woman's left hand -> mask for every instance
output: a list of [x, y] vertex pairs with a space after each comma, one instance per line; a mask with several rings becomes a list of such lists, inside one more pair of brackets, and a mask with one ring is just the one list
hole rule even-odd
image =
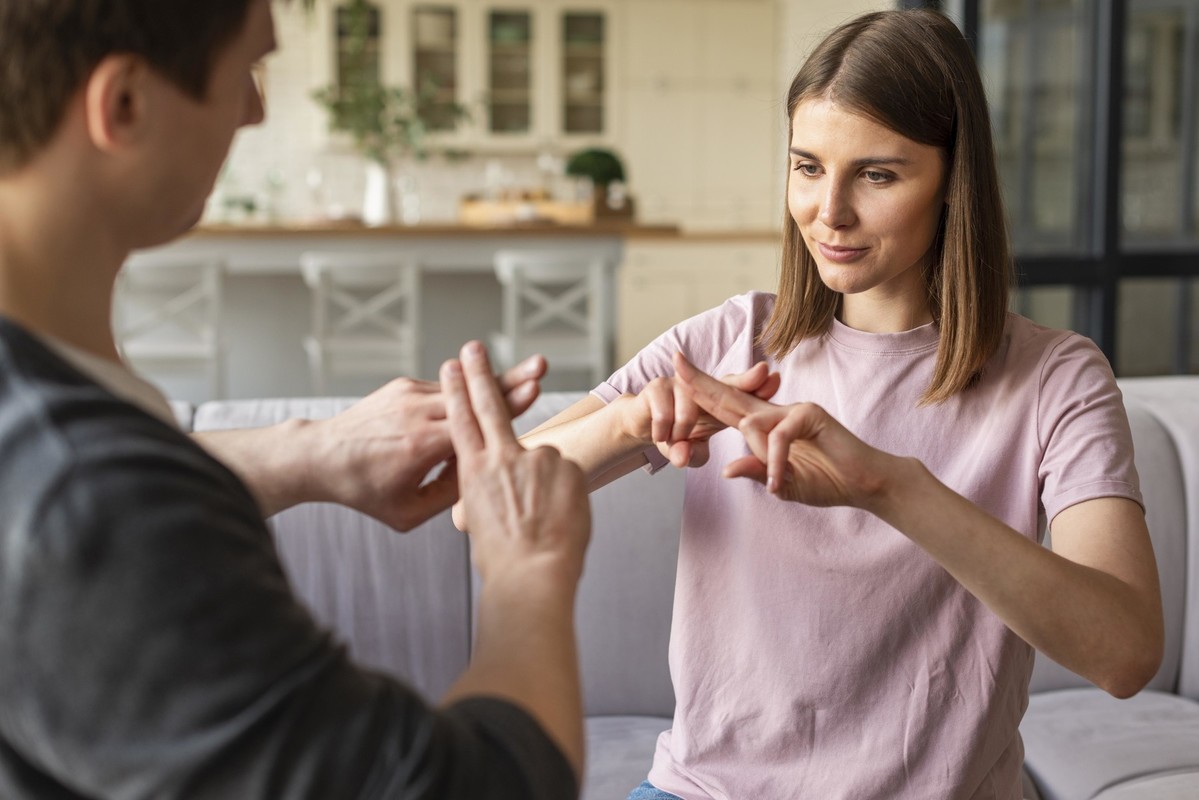
[[901, 459], [865, 444], [819, 406], [809, 403], [780, 406], [738, 390], [699, 371], [680, 354], [675, 354], [676, 373], [697, 404], [718, 420], [741, 431], [753, 455], [735, 460], [725, 465], [724, 477], [745, 477], [758, 481], [782, 499], [817, 506], [852, 506], [873, 510], [888, 491]]

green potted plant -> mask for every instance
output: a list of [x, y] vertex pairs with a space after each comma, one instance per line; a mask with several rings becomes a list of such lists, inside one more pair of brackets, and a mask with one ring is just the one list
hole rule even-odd
[[567, 175], [589, 179], [594, 187], [594, 211], [596, 216], [610, 216], [631, 217], [633, 213], [633, 201], [624, 193], [625, 173], [623, 163], [617, 154], [611, 150], [603, 148], [588, 148], [577, 152], [569, 157], [565, 170]]

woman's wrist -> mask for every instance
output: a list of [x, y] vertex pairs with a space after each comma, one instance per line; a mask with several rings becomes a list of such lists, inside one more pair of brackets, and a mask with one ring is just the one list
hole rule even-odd
[[653, 445], [651, 433], [651, 417], [647, 406], [635, 394], [625, 394], [608, 404], [607, 409], [617, 417], [616, 428], [622, 438], [634, 449], [639, 449]]
[[901, 528], [903, 517], [912, 510], [913, 505], [922, 502], [921, 496], [931, 483], [937, 480], [917, 458], [886, 455], [887, 461], [876, 487], [869, 493], [862, 507], [894, 527]]

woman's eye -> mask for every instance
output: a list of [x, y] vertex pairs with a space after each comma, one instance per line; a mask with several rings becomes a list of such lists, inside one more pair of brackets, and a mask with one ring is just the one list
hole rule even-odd
[[892, 178], [891, 174], [872, 170], [868, 170], [862, 174], [870, 183], [888, 183]]
[[817, 165], [801, 162], [796, 164], [793, 168], [795, 170], [806, 176], [813, 177], [818, 173], [819, 169]]

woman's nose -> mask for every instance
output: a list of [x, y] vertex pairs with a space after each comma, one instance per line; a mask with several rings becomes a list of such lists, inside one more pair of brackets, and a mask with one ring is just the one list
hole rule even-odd
[[830, 181], [822, 198], [818, 216], [819, 221], [831, 228], [840, 228], [852, 224], [855, 217], [848, 192], [835, 181]]

